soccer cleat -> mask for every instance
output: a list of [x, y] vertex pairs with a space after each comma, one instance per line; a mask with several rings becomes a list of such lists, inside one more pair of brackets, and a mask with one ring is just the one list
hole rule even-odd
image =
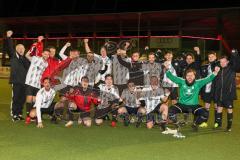
[[28, 115], [28, 117], [26, 117], [25, 124], [30, 124], [31, 123], [31, 119]]
[[78, 125], [81, 125], [83, 121], [82, 120], [79, 116], [78, 121]]
[[51, 119], [51, 123], [56, 124], [57, 124], [57, 117], [55, 116], [54, 115]]
[[73, 121], [68, 121], [65, 125], [65, 127], [69, 127], [68, 128], [72, 126], [73, 125]]
[[226, 128], [226, 132], [231, 132], [231, 128], [227, 129]]
[[161, 121], [159, 124], [159, 125], [163, 132], [164, 131], [166, 130], [166, 121]]
[[20, 120], [24, 120], [24, 119], [21, 114], [20, 116], [19, 114], [18, 119]]
[[116, 127], [116, 121], [112, 121], [111, 124], [112, 127]]
[[19, 121], [21, 119], [17, 118], [19, 117], [15, 115], [12, 117], [12, 121], [15, 122]]
[[191, 126], [194, 132], [197, 132], [198, 130], [198, 126], [196, 124], [192, 124], [192, 126]]
[[227, 132], [231, 132], [231, 128], [229, 127], [227, 127], [225, 131]]
[[220, 123], [215, 123], [214, 125], [214, 129], [220, 129], [222, 127], [218, 124]]
[[201, 128], [207, 128], [208, 126], [209, 125], [205, 122], [202, 123], [198, 126]]

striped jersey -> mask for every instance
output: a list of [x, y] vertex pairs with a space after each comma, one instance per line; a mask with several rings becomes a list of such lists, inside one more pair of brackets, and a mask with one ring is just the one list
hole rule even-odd
[[[129, 79], [129, 72], [128, 68], [127, 68], [120, 64], [117, 58], [117, 55], [113, 55], [112, 58], [112, 69], [114, 84], [118, 85], [127, 84], [127, 82]], [[128, 62], [132, 61], [128, 58], [123, 59]]]
[[109, 107], [113, 101], [121, 99], [120, 98], [118, 88], [113, 85], [110, 88], [108, 87], [104, 84], [100, 84], [99, 86], [100, 92], [100, 97], [98, 97], [102, 100], [101, 101], [100, 105], [97, 106], [98, 109], [101, 109]]
[[47, 67], [48, 66], [48, 62], [41, 57], [33, 56], [32, 55], [31, 64], [28, 70], [25, 83], [26, 84], [33, 87], [40, 89], [41, 87], [41, 78], [43, 73]]
[[163, 88], [159, 87], [158, 88], [154, 90], [151, 86], [145, 86], [142, 90], [142, 95], [140, 99], [140, 100], [144, 100], [146, 105], [145, 107], [147, 112], [147, 114], [154, 110], [157, 106], [157, 105], [161, 103], [161, 98], [164, 98], [165, 97]]
[[162, 72], [161, 64], [159, 63], [153, 62], [155, 63], [146, 62], [148, 63], [143, 63], [142, 66], [144, 74], [144, 85], [150, 85], [150, 78], [153, 76], [159, 77], [158, 78], [160, 81], [161, 70]]
[[81, 80], [82, 77], [85, 76], [88, 68], [88, 64], [86, 59], [82, 58], [79, 57], [79, 58], [72, 60], [72, 61], [69, 66], [65, 69], [63, 74], [64, 80], [64, 84], [71, 86], [77, 86]]

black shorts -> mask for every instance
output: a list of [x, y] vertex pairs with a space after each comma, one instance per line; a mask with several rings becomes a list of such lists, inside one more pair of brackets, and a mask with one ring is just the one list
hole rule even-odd
[[97, 119], [103, 119], [107, 114], [108, 116], [108, 113], [112, 111], [112, 108], [111, 107], [107, 107], [107, 108], [100, 109], [96, 109], [95, 111], [95, 115], [94, 118]]
[[123, 84], [119, 85], [117, 84], [113, 84], [118, 88], [119, 94], [120, 95], [121, 95], [123, 91], [123, 90], [127, 88], [127, 84]]
[[152, 111], [146, 115], [146, 122], [149, 122], [154, 121], [152, 122], [156, 121], [157, 117], [156, 119], [156, 112], [158, 115], [161, 104], [158, 104], [153, 111]]
[[227, 101], [219, 101], [217, 102], [217, 106], [222, 107], [229, 109], [233, 109], [233, 101], [229, 100]]
[[71, 110], [71, 113], [75, 114], [79, 114], [80, 118], [83, 119], [89, 117], [90, 117], [90, 111], [84, 111], [77, 107], [77, 109], [75, 110]]
[[207, 103], [211, 103], [213, 101], [215, 104], [216, 102], [216, 101], [213, 95], [213, 93], [209, 92], [211, 93], [207, 93], [204, 91], [201, 92], [201, 97], [204, 102]]
[[38, 91], [39, 91], [39, 89], [31, 86], [27, 85], [26, 90], [26, 96], [36, 96]]
[[169, 96], [171, 100], [177, 100], [178, 98], [178, 87], [164, 87], [164, 89], [168, 89], [170, 91], [170, 95]]
[[194, 114], [196, 110], [203, 108], [201, 105], [186, 105], [178, 103], [174, 105], [173, 105], [169, 108], [169, 112], [171, 112], [174, 108], [174, 112], [179, 113], [192, 113]]
[[138, 112], [139, 107], [135, 108], [131, 107], [127, 107], [126, 105], [126, 109], [129, 115], [130, 114], [135, 114], [135, 116]]
[[44, 114], [53, 115], [54, 111], [54, 107], [56, 103], [57, 102], [52, 102], [50, 106], [47, 108], [41, 108], [41, 114], [43, 115]]

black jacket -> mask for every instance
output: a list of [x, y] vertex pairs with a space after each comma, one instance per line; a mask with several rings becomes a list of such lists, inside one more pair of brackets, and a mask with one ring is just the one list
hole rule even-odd
[[200, 69], [201, 71], [201, 57], [200, 55], [196, 55], [195, 57], [195, 61], [193, 63], [189, 64], [186, 64], [188, 63], [184, 60], [180, 61], [180, 68], [182, 69], [182, 73], [181, 76], [184, 77], [185, 77], [185, 72], [189, 69], [194, 69], [196, 72], [196, 79], [199, 79], [201, 76]]
[[240, 58], [240, 56], [238, 55], [233, 55], [232, 53], [230, 61], [227, 67], [221, 69], [215, 79], [215, 91], [214, 98], [218, 101], [231, 101], [236, 99], [237, 98], [236, 89], [236, 71], [239, 70]]
[[7, 46], [4, 46], [10, 58], [10, 67], [11, 65], [10, 78], [9, 83], [14, 84], [25, 84], [25, 80], [26, 76], [30, 63], [26, 57], [24, 56], [22, 56], [15, 51], [13, 44], [13, 40], [10, 38], [6, 38], [5, 41], [7, 42], [3, 43]]
[[121, 57], [121, 56], [118, 55], [117, 57], [120, 64], [126, 67], [127, 69], [128, 67], [130, 79], [131, 80], [133, 81], [135, 85], [142, 85], [140, 86], [144, 85], [144, 74], [142, 68], [142, 62], [132, 62], [132, 63], [124, 61]]

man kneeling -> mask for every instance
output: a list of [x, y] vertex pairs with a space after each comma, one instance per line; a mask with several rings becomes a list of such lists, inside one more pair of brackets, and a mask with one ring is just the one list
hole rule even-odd
[[40, 89], [37, 93], [36, 97], [36, 101], [33, 107], [35, 108], [30, 111], [30, 117], [33, 118], [37, 118], [37, 127], [39, 128], [43, 128], [42, 117], [41, 119], [42, 114], [48, 114], [51, 116], [53, 116], [54, 112], [54, 103], [52, 103], [55, 96], [55, 92], [51, 87], [50, 83], [50, 79], [49, 78], [45, 78], [43, 81], [43, 88]]
[[[194, 121], [192, 127], [194, 131], [197, 131], [200, 124], [207, 121], [208, 113], [203, 107], [199, 105], [199, 93], [201, 88], [206, 84], [213, 80], [215, 76], [216, 76], [220, 69], [219, 67], [215, 67], [215, 70], [212, 74], [205, 78], [196, 80], [195, 78], [196, 76], [196, 71], [192, 69], [188, 69], [186, 72], [185, 79], [175, 76], [169, 71], [166, 74], [169, 79], [175, 83], [179, 85], [180, 90], [180, 94], [179, 98], [178, 103], [174, 105], [169, 108], [169, 118], [173, 123], [177, 124], [177, 119], [176, 115], [179, 113], [187, 113], [192, 112], [193, 115], [194, 113]], [[166, 64], [164, 64], [167, 69], [169, 68], [169, 65], [165, 63]]]
[[91, 107], [92, 104], [97, 105], [99, 101], [96, 93], [93, 89], [89, 88], [89, 81], [88, 77], [84, 76], [81, 80], [81, 86], [77, 86], [73, 88], [70, 88], [70, 91], [65, 95], [68, 99], [69, 100], [68, 109], [68, 116], [69, 120], [65, 126], [68, 127], [72, 126], [73, 125], [74, 113], [79, 113], [78, 125], [79, 123], [80, 125], [83, 121], [84, 126], [90, 127], [92, 123], [90, 115], [90, 111]]

